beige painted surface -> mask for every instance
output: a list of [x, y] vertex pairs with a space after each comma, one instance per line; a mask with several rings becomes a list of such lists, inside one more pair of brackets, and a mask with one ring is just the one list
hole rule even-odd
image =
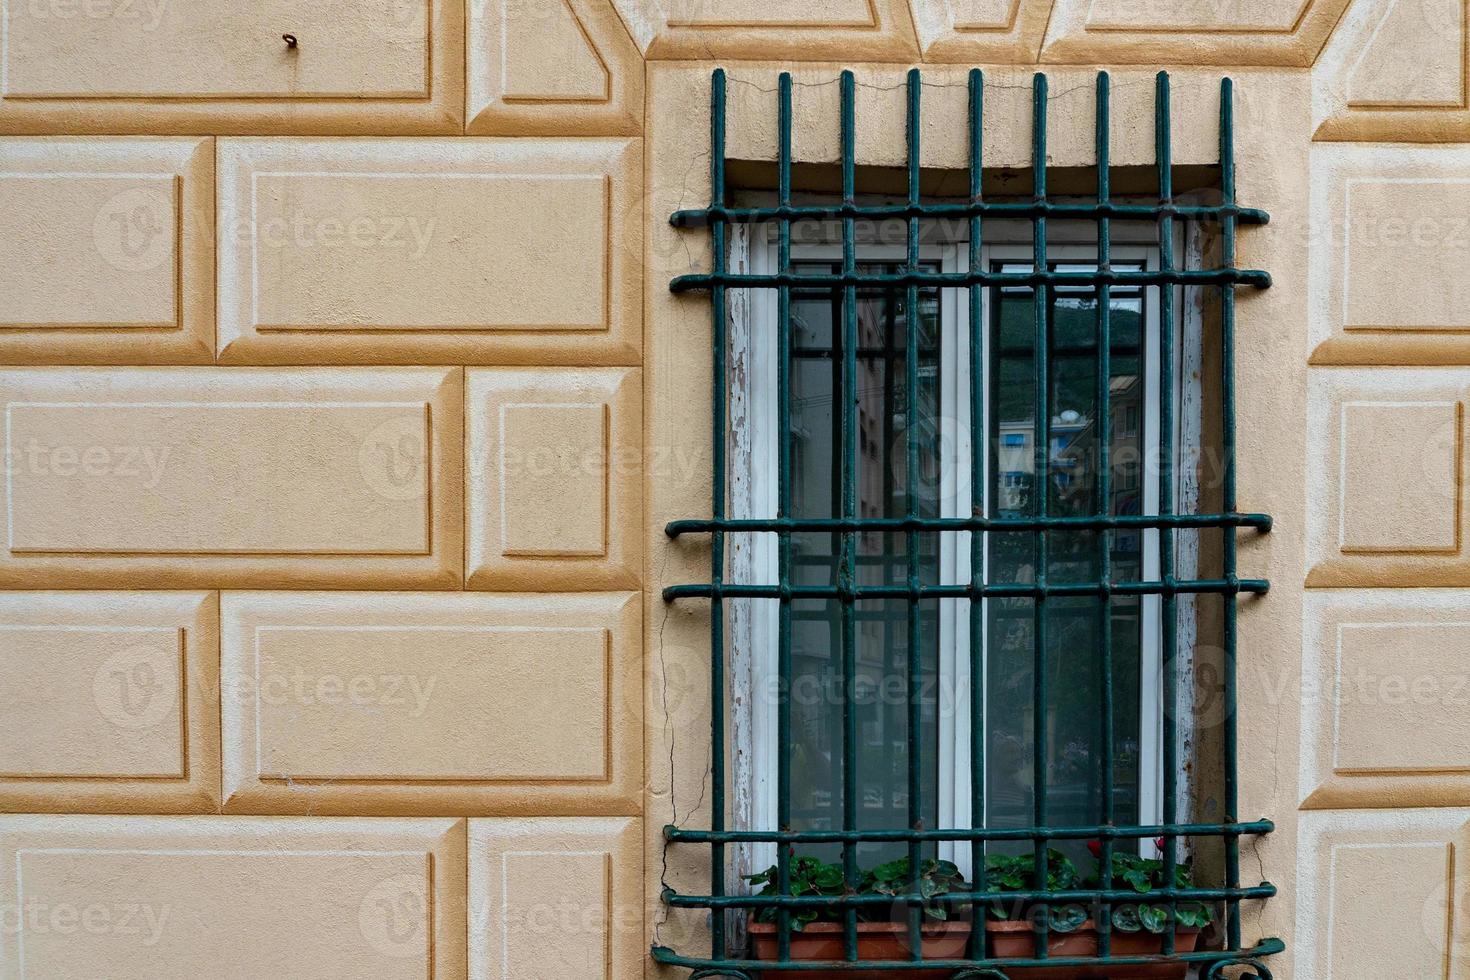
[[1309, 584], [1324, 586], [1371, 585], [1398, 586], [1464, 585], [1470, 564], [1462, 555], [1465, 457], [1463, 443], [1465, 383], [1463, 372], [1445, 368], [1373, 369], [1333, 367], [1313, 371], [1307, 424], [1314, 435], [1309, 456], [1309, 515]]
[[5, 501], [8, 529], [0, 559], [0, 582], [36, 587], [131, 586], [143, 580], [156, 587], [386, 583], [448, 588], [459, 582], [462, 372], [457, 368], [354, 370], [22, 369], [0, 372], [0, 402], [7, 416]]
[[1346, 810], [1303, 814], [1300, 844], [1300, 891], [1296, 902], [1301, 933], [1293, 958], [1293, 977], [1332, 980], [1371, 976], [1448, 980], [1461, 975], [1470, 962], [1465, 929], [1465, 856], [1470, 813], [1460, 808], [1411, 811], [1374, 811]]
[[1313, 362], [1319, 364], [1441, 364], [1470, 362], [1470, 296], [1461, 271], [1470, 260], [1470, 219], [1465, 218], [1470, 199], [1470, 153], [1463, 147], [1391, 147], [1320, 144], [1313, 149], [1313, 215], [1310, 238], [1314, 247], [1311, 285]]
[[640, 53], [613, 6], [613, 0], [469, 0], [467, 131], [478, 134], [549, 135], [639, 134], [643, 123], [643, 73]]
[[211, 593], [0, 592], [0, 792], [0, 810], [90, 810], [110, 812], [209, 812], [219, 808], [218, 608]]
[[233, 812], [466, 814], [637, 813], [641, 804], [640, 607], [632, 594], [509, 594], [299, 593], [226, 593], [221, 600], [225, 809]]
[[11, 363], [207, 363], [212, 360], [214, 329], [214, 148], [212, 139], [109, 139], [105, 140], [0, 138], [0, 295], [7, 297], [0, 315], [0, 356]]
[[1464, 723], [1470, 692], [1465, 666], [1470, 657], [1470, 604], [1464, 591], [1447, 589], [1320, 590], [1307, 597], [1303, 651], [1301, 799], [1309, 808], [1360, 807], [1390, 808], [1428, 804], [1463, 806], [1470, 802], [1470, 731]]
[[1055, 0], [1040, 60], [1074, 63], [1170, 63], [1223, 65], [1312, 65], [1350, 0]]
[[4, 82], [0, 97], [0, 133], [421, 133], [462, 131], [464, 80], [464, 6], [442, 0], [324, 0], [304, 6], [285, 0], [238, 4], [225, 0], [192, 0], [188, 3], [133, 0], [3, 0], [7, 37], [3, 53]]
[[1470, 131], [1470, 90], [1467, 86], [1467, 7], [1462, 0], [1358, 0], [1350, 7], [1314, 69], [1314, 110], [1318, 126], [1316, 138], [1325, 140], [1443, 142], [1466, 139]]
[[467, 373], [467, 580], [471, 588], [510, 589], [547, 589], [636, 588], [640, 581], [638, 546], [641, 504], [642, 440], [641, 373], [631, 369], [476, 369]]
[[524, 976], [549, 980], [592, 980], [641, 976], [646, 951], [640, 913], [641, 825], [638, 819], [541, 818], [537, 819], [477, 819], [469, 821], [469, 867], [470, 977], [474, 980], [518, 980]]
[[641, 228], [638, 140], [406, 140], [221, 141], [221, 214], [220, 353], [226, 363], [447, 363], [635, 363], [641, 346]]
[[[1271, 225], [1241, 232], [1240, 265], [1269, 269], [1276, 287], [1239, 296], [1240, 505], [1276, 516], [1270, 536], [1241, 535], [1241, 574], [1273, 581], [1269, 596], [1240, 604], [1241, 818], [1271, 817], [1278, 831], [1246, 849], [1242, 866], [1281, 891], [1245, 913], [1246, 938], [1285, 937], [1273, 975], [1300, 980], [1457, 977], [1465, 973], [1463, 843], [1470, 810], [1465, 714], [1470, 568], [1463, 545], [1470, 184], [1466, 6], [1461, 0], [393, 0], [258, 3], [0, 0], [0, 397], [6, 420], [0, 591], [0, 812], [0, 912], [17, 904], [63, 912], [0, 942], [0, 977], [238, 977], [619, 980], [652, 975], [649, 941], [698, 950], [705, 921], [662, 908], [662, 884], [697, 891], [707, 870], [701, 848], [664, 849], [663, 825], [708, 826], [708, 611], [702, 603], [663, 604], [658, 589], [708, 577], [707, 541], [666, 538], [666, 521], [709, 514], [709, 300], [667, 292], [672, 275], [708, 269], [707, 234], [670, 228], [672, 210], [708, 203], [708, 73], [730, 68], [730, 157], [774, 160], [776, 71], [794, 70], [797, 161], [828, 166], [838, 157], [838, 69], [856, 70], [859, 164], [903, 166], [905, 68], [925, 62], [925, 174], [943, 194], [964, 194], [966, 69], [986, 67], [986, 166], [1030, 167], [1031, 79], [1039, 64], [1051, 74], [1050, 164], [1092, 165], [1095, 68], [1113, 65], [1115, 166], [1153, 166], [1153, 73], [1172, 70], [1176, 163], [1214, 165], [1220, 75], [1237, 79], [1240, 201], [1272, 212]], [[135, 905], [142, 929], [82, 927]]]
[[461, 820], [0, 816], [0, 860], [8, 907], [40, 910], [42, 926], [25, 929], [24, 942], [6, 942], [0, 966], [5, 978], [127, 976], [193, 980], [199, 976], [315, 979], [330, 976], [440, 980], [465, 976], [465, 822]]
[[783, 58], [800, 60], [843, 59], [854, 61], [907, 61], [918, 55], [918, 45], [907, 0], [630, 0], [612, 0], [644, 56], [651, 59], [698, 59]]

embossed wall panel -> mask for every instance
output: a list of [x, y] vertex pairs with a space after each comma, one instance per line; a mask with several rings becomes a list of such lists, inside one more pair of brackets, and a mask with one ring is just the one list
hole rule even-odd
[[220, 356], [225, 363], [618, 363], [634, 361], [641, 346], [641, 309], [636, 290], [642, 263], [638, 141], [460, 139], [416, 141], [221, 141], [221, 214], [232, 234], [221, 243]]
[[461, 379], [458, 369], [343, 370], [23, 369], [0, 372], [0, 398], [6, 416], [6, 548], [0, 556], [0, 583], [16, 586], [131, 586], [143, 579], [157, 587], [387, 583], [445, 588], [457, 584], [460, 565]]
[[635, 813], [642, 766], [636, 693], [642, 671], [637, 643], [640, 609], [630, 594], [516, 595], [321, 593], [226, 593], [223, 598], [223, 677], [233, 696], [224, 703], [224, 793], [231, 812], [464, 814]]
[[640, 374], [628, 369], [580, 370], [476, 369], [468, 373], [469, 466], [467, 480], [468, 514], [468, 585], [478, 589], [567, 589], [625, 588], [637, 586], [636, 536], [640, 521], [641, 433]]
[[646, 953], [638, 925], [641, 822], [635, 819], [540, 819], [518, 820], [471, 819], [469, 889], [471, 935], [470, 974], [471, 980], [515, 980], [530, 976], [552, 980], [586, 980], [638, 976]]

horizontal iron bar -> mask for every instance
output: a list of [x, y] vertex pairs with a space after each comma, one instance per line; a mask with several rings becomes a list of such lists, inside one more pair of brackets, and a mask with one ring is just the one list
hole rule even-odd
[[822, 908], [827, 909], [904, 904], [921, 906], [944, 905], [964, 905], [999, 900], [1054, 905], [1100, 902], [1110, 905], [1142, 901], [1161, 903], [1180, 901], [1216, 902], [1236, 902], [1249, 899], [1269, 899], [1277, 894], [1277, 888], [1267, 881], [1257, 886], [1232, 888], [1157, 887], [1143, 894], [1132, 888], [1048, 890], [1028, 889], [1000, 892], [952, 892], [926, 896], [921, 893], [894, 894], [854, 893], [839, 895], [684, 895], [667, 888], [663, 891], [663, 902], [670, 907], [694, 909]]
[[888, 599], [995, 598], [1030, 598], [1060, 596], [1167, 595], [1194, 594], [1266, 594], [1270, 586], [1266, 580], [1239, 579], [1159, 581], [1027, 584], [1023, 583], [928, 585], [866, 585], [806, 586], [739, 584], [730, 583], [676, 585], [664, 589], [662, 594], [665, 601], [693, 598], [738, 598], [801, 599], [838, 598], [847, 601]]
[[1104, 827], [1095, 826], [1081, 827], [944, 829], [918, 830], [908, 829], [804, 831], [755, 831], [743, 830], [716, 832], [665, 826], [664, 838], [671, 842], [696, 843], [726, 842], [812, 844], [849, 842], [964, 841], [1026, 841], [1038, 838], [1080, 840], [1092, 839], [1107, 840], [1151, 839], [1162, 836], [1198, 837], [1257, 836], [1274, 832], [1275, 826], [1271, 820], [1262, 820], [1246, 823], [1226, 823], [1168, 824]]
[[1179, 528], [1248, 527], [1267, 532], [1272, 529], [1272, 519], [1268, 514], [1230, 514], [1166, 515], [1103, 515], [1001, 518], [971, 517], [947, 518], [779, 518], [763, 519], [683, 520], [672, 522], [665, 527], [668, 536], [717, 532], [812, 532], [1001, 531], [1076, 530]]
[[[1104, 964], [1119, 966], [1140, 966], [1162, 963], [1244, 963], [1284, 952], [1285, 946], [1281, 939], [1263, 939], [1250, 949], [1234, 951], [1201, 951], [1189, 953], [1178, 952], [1169, 956], [1141, 955], [1096, 957], [1050, 956], [1046, 958], [926, 959], [920, 964], [924, 970], [947, 971], [979, 970], [987, 967], [1002, 970], [1029, 967], [1086, 967]], [[914, 961], [796, 961], [715, 959], [684, 956], [667, 947], [655, 945], [652, 949], [653, 960], [663, 965], [700, 970], [760, 971], [764, 970], [845, 972], [858, 970], [890, 972], [915, 970]]]
[[1089, 219], [1154, 220], [1166, 214], [1185, 219], [1234, 218], [1241, 223], [1263, 225], [1270, 221], [1267, 211], [1230, 204], [1213, 205], [1137, 204], [1034, 201], [991, 201], [977, 200], [972, 202], [902, 203], [876, 205], [842, 204], [734, 208], [730, 207], [713, 207], [677, 211], [671, 216], [670, 223], [678, 228], [701, 228], [715, 221], [742, 223], [779, 220], [898, 219], [910, 218], [1041, 217]]
[[1264, 290], [1272, 284], [1270, 274], [1262, 270], [1215, 268], [1190, 270], [1100, 270], [1093, 272], [1044, 271], [1006, 273], [977, 270], [951, 273], [918, 271], [897, 273], [836, 272], [812, 274], [778, 273], [761, 275], [719, 271], [678, 276], [669, 285], [674, 294], [706, 289], [716, 286], [739, 289], [753, 289], [865, 287], [891, 288], [917, 286], [964, 288], [972, 286], [1015, 287], [1046, 285], [1054, 286], [1139, 285], [1251, 285]]

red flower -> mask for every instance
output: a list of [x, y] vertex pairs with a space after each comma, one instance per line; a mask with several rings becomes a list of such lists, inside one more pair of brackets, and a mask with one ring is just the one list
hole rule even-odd
[[1099, 840], [1094, 839], [1087, 842], [1087, 846], [1092, 855], [1096, 858], [1100, 859], [1102, 854], [1102, 847]]

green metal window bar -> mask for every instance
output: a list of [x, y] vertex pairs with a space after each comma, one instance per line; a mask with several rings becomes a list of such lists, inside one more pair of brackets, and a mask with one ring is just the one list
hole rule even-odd
[[[675, 227], [709, 229], [713, 270], [674, 279], [673, 292], [709, 291], [713, 331], [713, 516], [670, 523], [668, 535], [710, 535], [710, 582], [666, 588], [665, 601], [708, 599], [711, 603], [711, 822], [709, 831], [666, 827], [667, 845], [709, 848], [710, 894], [663, 893], [669, 907], [710, 912], [710, 954], [689, 955], [655, 945], [655, 961], [692, 970], [692, 977], [749, 980], [767, 971], [947, 971], [953, 980], [1007, 980], [1007, 971], [1031, 967], [1193, 965], [1203, 980], [1219, 980], [1231, 966], [1270, 980], [1264, 958], [1285, 949], [1277, 938], [1243, 946], [1240, 902], [1274, 896], [1272, 884], [1241, 885], [1240, 837], [1270, 833], [1271, 821], [1239, 821], [1236, 742], [1237, 605], [1242, 594], [1265, 594], [1268, 582], [1238, 577], [1236, 530], [1270, 531], [1270, 517], [1237, 511], [1234, 361], [1235, 289], [1270, 286], [1267, 272], [1235, 268], [1238, 224], [1266, 224], [1269, 215], [1236, 202], [1232, 81], [1221, 81], [1219, 204], [1178, 204], [1173, 185], [1169, 76], [1159, 72], [1155, 96], [1157, 203], [1119, 203], [1110, 194], [1110, 76], [1097, 76], [1095, 201], [1058, 201], [1047, 196], [1047, 76], [1034, 76], [1032, 200], [992, 202], [982, 193], [984, 77], [978, 68], [968, 75], [968, 201], [926, 201], [920, 191], [921, 75], [914, 69], [907, 78], [907, 198], [902, 204], [859, 204], [855, 160], [855, 76], [840, 77], [841, 203], [792, 203], [792, 79], [782, 73], [778, 90], [778, 185], [776, 206], [731, 207], [726, 178], [726, 74], [712, 75], [710, 205], [671, 216]], [[983, 510], [982, 453], [971, 453], [972, 516], [953, 518], [920, 517], [915, 510], [919, 427], [908, 425], [905, 517], [861, 517], [857, 507], [857, 288], [903, 289], [912, 310], [920, 287], [964, 289], [969, 304], [971, 379], [983, 377], [982, 291], [1005, 286], [1033, 286], [1037, 385], [1033, 442], [1037, 474], [1049, 468], [1048, 342], [1050, 289], [1083, 286], [1097, 295], [1099, 501], [1108, 501], [1110, 292], [1115, 286], [1157, 287], [1160, 305], [1160, 513], [1051, 515], [1046, 493], [1037, 493], [1031, 516], [991, 516]], [[925, 828], [919, 709], [919, 603], [944, 597], [969, 603], [971, 813], [983, 815], [982, 599], [1012, 597], [1033, 599], [1033, 657], [1047, 650], [1047, 600], [1057, 596], [1095, 596], [1104, 625], [1116, 597], [1157, 596], [1162, 608], [1163, 662], [1174, 663], [1179, 596], [1217, 594], [1223, 602], [1223, 820], [1214, 824], [1178, 820], [1179, 744], [1173, 724], [1162, 726], [1162, 821], [1154, 825], [1118, 826], [1113, 818], [1113, 655], [1110, 629], [1100, 629], [1103, 810], [1096, 826], [1058, 826], [1047, 819], [1047, 672], [1033, 670], [1034, 824], [1023, 828]], [[791, 418], [792, 289], [841, 291], [840, 514], [827, 518], [794, 518], [792, 440], [784, 426], [778, 441], [777, 517], [735, 520], [726, 516], [727, 294], [732, 288], [777, 290], [777, 416]], [[1004, 898], [1049, 906], [1087, 902], [1098, 925], [1097, 957], [1049, 955], [1047, 915], [1032, 915], [1033, 957], [995, 957], [980, 913], [972, 916], [965, 958], [923, 959], [920, 910], [927, 905], [983, 907], [987, 845], [1007, 841], [1032, 844], [1036, 881], [1045, 882], [1050, 842], [1090, 839], [1099, 843], [1101, 876], [1096, 887], [1007, 891]], [[724, 602], [738, 597], [779, 601], [777, 831], [729, 829], [726, 822], [727, 648]], [[858, 829], [855, 603], [878, 598], [908, 600], [908, 828]], [[802, 598], [834, 598], [841, 606], [843, 828], [839, 830], [792, 830], [792, 603]], [[1171, 286], [1216, 287], [1220, 302], [1219, 371], [1223, 481], [1220, 513], [1177, 513], [1174, 503], [1174, 354], [1178, 319]], [[1180, 839], [1217, 838], [1224, 844], [1224, 887], [1164, 886], [1149, 894], [1155, 903], [1197, 902], [1224, 904], [1224, 948], [1177, 952], [1172, 928], [1161, 935], [1158, 955], [1113, 955], [1111, 910], [1139, 893], [1115, 886], [1112, 857], [1119, 844], [1161, 838], [1165, 883], [1174, 883]], [[909, 960], [861, 961], [857, 925], [862, 908], [896, 904], [906, 907]], [[906, 843], [911, 877], [903, 896], [857, 894], [859, 842]], [[1031, 272], [1001, 272], [984, 268], [981, 258], [985, 218], [1028, 218], [1035, 249]], [[779, 582], [753, 585], [725, 582], [727, 535], [753, 532], [777, 534]], [[943, 840], [969, 845], [974, 879], [969, 890], [925, 897], [919, 879], [921, 846]], [[791, 864], [796, 846], [840, 843], [846, 895], [791, 895]], [[1083, 530], [1100, 532], [1102, 575], [1090, 582], [1049, 581], [1047, 553], [1052, 534]], [[856, 220], [901, 219], [907, 224], [907, 254], [901, 274], [859, 271], [856, 228]], [[917, 535], [970, 532], [970, 582], [957, 585], [922, 584]], [[968, 220], [968, 272], [942, 273], [920, 268], [920, 222], [933, 217]], [[1156, 529], [1161, 573], [1156, 581], [1110, 581], [1108, 535], [1123, 529]], [[817, 962], [792, 960], [792, 912], [815, 907], [841, 914], [843, 959]], [[899, 586], [859, 583], [856, 536], [866, 532], [902, 533], [907, 543], [907, 581]], [[985, 534], [1034, 532], [1038, 559], [1033, 582], [989, 581], [981, 555]], [[841, 222], [841, 268], [822, 274], [792, 272], [792, 223], [813, 220]], [[1048, 264], [1048, 219], [1095, 221], [1098, 255], [1094, 271], [1059, 271]], [[778, 272], [761, 276], [730, 271], [726, 257], [732, 223], [775, 223]], [[799, 532], [828, 532], [840, 537], [836, 584], [792, 586], [792, 536]], [[777, 845], [777, 894], [738, 894], [728, 880], [727, 848], [756, 842]], [[1188, 529], [1221, 529], [1223, 576], [1195, 580], [1176, 576], [1173, 533]], [[1112, 221], [1156, 221], [1161, 260], [1154, 271], [1111, 267]], [[776, 959], [756, 959], [732, 948], [728, 913], [776, 909]], [[1210, 221], [1221, 229], [1218, 265], [1190, 270], [1175, 262], [1174, 233], [1178, 221]], [[906, 330], [907, 413], [915, 413], [918, 330]], [[969, 393], [970, 431], [984, 433], [983, 394], [977, 381]], [[1174, 671], [1164, 670], [1163, 704], [1177, 704]]]

